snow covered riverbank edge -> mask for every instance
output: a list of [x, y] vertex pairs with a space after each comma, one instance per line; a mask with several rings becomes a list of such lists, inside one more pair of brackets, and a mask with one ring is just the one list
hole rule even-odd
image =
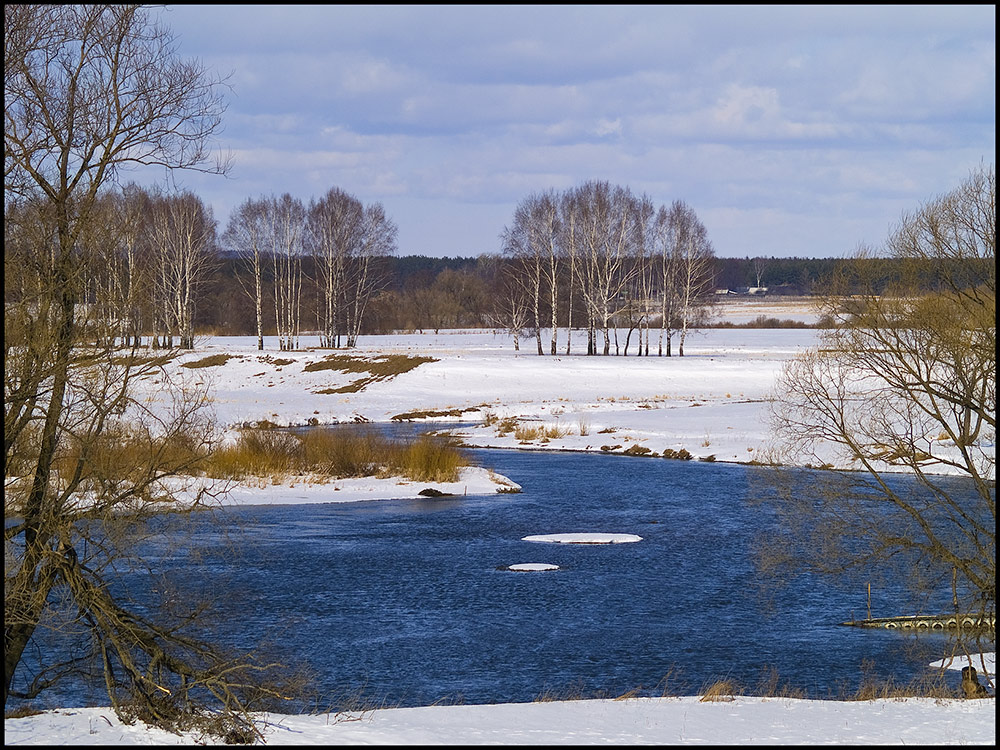
[[[918, 698], [859, 701], [831, 701], [740, 697], [705, 703], [698, 697], [558, 701], [517, 704], [440, 706], [388, 709], [348, 715], [265, 715], [260, 725], [267, 745], [448, 745], [452, 744], [561, 745], [608, 744], [626, 745], [845, 744], [995, 745], [995, 699], [949, 700]], [[195, 745], [207, 740], [192, 734], [177, 735], [143, 725], [123, 726], [107, 707], [53, 710], [35, 716], [5, 720], [5, 745]]]

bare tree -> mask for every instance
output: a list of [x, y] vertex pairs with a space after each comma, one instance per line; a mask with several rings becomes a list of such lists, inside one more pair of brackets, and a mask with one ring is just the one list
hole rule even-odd
[[656, 215], [653, 225], [653, 251], [658, 272], [657, 277], [659, 289], [660, 310], [659, 308], [660, 326], [658, 341], [658, 356], [672, 356], [672, 337], [677, 305], [677, 279], [678, 267], [677, 258], [674, 252], [676, 227], [670, 220], [670, 214], [666, 208], [661, 206]]
[[583, 295], [589, 315], [588, 353], [596, 354], [597, 344], [595, 336], [597, 330], [603, 331], [603, 354], [610, 354], [610, 326], [622, 300], [622, 294], [638, 268], [629, 259], [634, 256], [641, 230], [641, 204], [628, 189], [603, 182], [589, 182], [575, 189], [573, 199], [578, 212], [578, 225], [582, 257]]
[[308, 213], [307, 245], [314, 260], [320, 296], [320, 345], [324, 347], [340, 347], [340, 337], [344, 334], [347, 301], [347, 273], [351, 258], [360, 256], [364, 230], [364, 209], [360, 201], [338, 188], [333, 188], [319, 200], [311, 203]]
[[523, 271], [521, 279], [531, 300], [537, 353], [544, 355], [541, 333], [543, 326], [543, 297], [547, 290], [549, 299], [551, 333], [550, 352], [555, 355], [557, 344], [558, 272], [559, 200], [552, 192], [529, 196], [516, 207], [512, 225], [504, 230], [503, 238], [504, 250], [509, 256], [520, 259], [519, 265]]
[[[160, 481], [197, 462], [206, 427], [197, 402], [177, 390], [174, 410], [155, 414], [133, 395], [134, 382], [156, 366], [129, 353], [95, 345], [85, 293], [92, 257], [80, 244], [97, 219], [100, 196], [130, 164], [220, 172], [223, 167], [210, 161], [207, 143], [220, 124], [223, 107], [217, 84], [199, 64], [176, 58], [173, 38], [139, 5], [5, 5], [5, 216], [17, 216], [16, 226], [5, 226], [5, 567], [5, 699], [36, 695], [78, 662], [60, 663], [36, 636], [63, 615], [73, 622], [90, 658], [102, 666], [110, 701], [118, 710], [128, 699], [147, 717], [164, 721], [183, 712], [185, 702], [206, 690], [231, 712], [245, 710], [253, 670], [184, 635], [179, 623], [131, 610], [110, 585], [116, 560], [125, 559], [134, 540], [126, 533], [151, 513], [176, 506], [176, 498]], [[32, 675], [23, 657], [28, 649], [37, 650], [39, 670]], [[74, 638], [72, 631], [56, 630], [60, 638]]]
[[762, 256], [757, 256], [752, 259], [752, 266], [756, 281], [756, 288], [760, 290], [763, 286], [763, 276], [768, 264], [768, 259]]
[[385, 259], [396, 252], [397, 227], [387, 216], [381, 203], [375, 203], [364, 208], [362, 217], [361, 240], [348, 268], [347, 285], [349, 295], [346, 320], [347, 330], [347, 347], [356, 347], [368, 305], [375, 296], [386, 287], [387, 279]]
[[678, 355], [683, 356], [686, 337], [689, 329], [698, 322], [714, 286], [714, 252], [708, 239], [706, 230], [691, 207], [681, 201], [675, 201], [669, 212], [669, 220], [673, 227], [672, 235], [674, 242], [672, 254], [676, 270], [677, 300], [677, 310], [680, 322]]
[[579, 278], [578, 267], [578, 260], [580, 253], [580, 240], [578, 232], [578, 217], [577, 204], [572, 192], [564, 192], [560, 198], [561, 232], [559, 239], [559, 245], [564, 267], [568, 266], [568, 278], [566, 282], [566, 303], [567, 307], [566, 324], [567, 328], [566, 345], [566, 354], [570, 355], [571, 349], [573, 326], [573, 316], [576, 291]]
[[305, 210], [301, 202], [287, 193], [278, 198], [273, 198], [266, 202], [265, 222], [268, 252], [273, 263], [275, 317], [279, 349], [283, 351], [298, 349], [298, 343], [301, 307], [303, 237], [305, 217]]
[[[840, 473], [836, 491], [806, 498], [793, 492], [775, 499], [785, 533], [770, 549], [784, 566], [829, 572], [878, 570], [897, 560], [904, 562], [902, 573], [918, 584], [953, 588], [955, 607], [992, 616], [995, 610], [995, 421], [996, 411], [995, 268], [995, 180], [992, 166], [973, 173], [957, 190], [930, 201], [905, 217], [887, 241], [887, 252], [902, 263], [904, 272], [889, 282], [864, 276], [866, 252], [851, 265], [852, 274], [824, 300], [824, 309], [838, 325], [822, 333], [820, 346], [791, 362], [780, 377], [774, 409], [775, 426], [785, 445], [819, 464], [838, 463], [853, 470]], [[891, 480], [901, 470], [916, 478], [919, 491], [907, 492]], [[916, 279], [936, 279], [937, 288], [927, 293]]]
[[156, 272], [155, 296], [160, 309], [161, 333], [161, 345], [170, 348], [175, 335], [180, 349], [194, 349], [194, 320], [196, 295], [205, 282], [205, 278], [215, 260], [215, 222], [210, 209], [196, 196], [188, 191], [180, 194], [154, 196], [151, 202], [148, 231]]
[[246, 199], [231, 215], [226, 231], [222, 238], [223, 245], [237, 255], [250, 275], [251, 281], [247, 282], [242, 275], [237, 274], [241, 286], [254, 302], [258, 351], [264, 349], [263, 327], [263, 312], [264, 306], [263, 285], [265, 266], [267, 259], [265, 243], [269, 241], [268, 227], [266, 223], [267, 199]]
[[518, 266], [521, 260], [516, 259], [500, 264], [499, 287], [495, 296], [494, 319], [500, 327], [512, 336], [515, 351], [520, 351], [520, 341], [530, 318], [530, 306], [525, 297], [525, 288], [521, 278], [522, 273]]

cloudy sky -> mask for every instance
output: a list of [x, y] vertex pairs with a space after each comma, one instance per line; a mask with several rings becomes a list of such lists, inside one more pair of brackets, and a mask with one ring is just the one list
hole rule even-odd
[[169, 5], [162, 18], [178, 36], [179, 52], [228, 77], [227, 110], [219, 144], [235, 158], [229, 178], [185, 176], [183, 184], [211, 203], [223, 228], [231, 210], [246, 198], [288, 192], [306, 202], [337, 186], [366, 203], [381, 202], [398, 227], [400, 255], [471, 256], [500, 250], [499, 236], [519, 201], [538, 191], [567, 189], [588, 180], [606, 180], [650, 197], [658, 205], [682, 199], [698, 212], [719, 256], [842, 257], [864, 244], [879, 244], [904, 211], [954, 187], [978, 165], [995, 163], [995, 6], [463, 6]]

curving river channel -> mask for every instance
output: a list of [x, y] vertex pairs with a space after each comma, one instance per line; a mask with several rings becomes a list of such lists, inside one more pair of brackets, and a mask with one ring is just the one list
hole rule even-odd
[[[620, 695], [635, 688], [648, 695], [695, 693], [720, 678], [754, 688], [773, 670], [781, 683], [817, 698], [837, 697], [857, 688], [865, 668], [903, 683], [926, 672], [928, 662], [941, 656], [945, 637], [851, 628], [837, 624], [865, 613], [866, 595], [861, 586], [802, 579], [775, 591], [759, 580], [752, 559], [755, 535], [774, 519], [747, 499], [761, 474], [743, 466], [589, 454], [474, 450], [475, 461], [519, 482], [522, 493], [492, 496], [291, 506], [260, 506], [222, 511], [225, 528], [199, 517], [189, 541], [198, 555], [179, 555], [168, 538], [152, 544], [149, 556], [192, 596], [212, 597], [220, 611], [212, 637], [243, 649], [267, 638], [282, 658], [309, 664], [324, 695], [359, 689], [369, 698], [395, 705], [422, 705], [442, 701], [489, 702], [530, 701], [546, 694], [556, 697]], [[522, 541], [528, 535], [583, 532], [636, 535], [642, 540], [634, 543], [571, 545]], [[877, 617], [899, 614], [897, 593], [883, 587], [872, 593]], [[504, 567], [521, 563], [548, 563], [559, 570], [512, 572]], [[87, 702], [80, 692], [60, 701]]]

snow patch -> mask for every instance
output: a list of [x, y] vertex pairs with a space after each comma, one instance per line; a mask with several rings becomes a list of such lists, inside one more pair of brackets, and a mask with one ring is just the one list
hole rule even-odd
[[583, 544], [604, 544], [627, 543], [642, 541], [642, 537], [630, 534], [612, 533], [564, 533], [560, 534], [534, 535], [523, 537], [522, 541], [550, 543]]
[[546, 571], [558, 570], [559, 566], [547, 563], [518, 563], [506, 567], [507, 570], [517, 572]]

